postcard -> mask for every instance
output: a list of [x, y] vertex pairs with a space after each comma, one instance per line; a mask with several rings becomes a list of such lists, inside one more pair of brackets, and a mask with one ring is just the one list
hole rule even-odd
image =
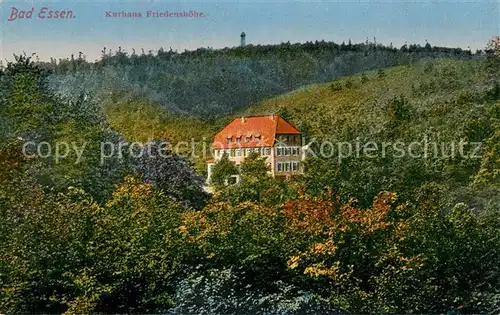
[[472, 1], [335, 0], [291, 1], [69, 0], [0, 0], [0, 314], [381, 314], [500, 314], [500, 2], [496, 0]]

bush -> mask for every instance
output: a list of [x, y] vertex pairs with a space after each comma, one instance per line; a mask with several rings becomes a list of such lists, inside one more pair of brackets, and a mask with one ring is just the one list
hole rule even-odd
[[[341, 308], [355, 312], [398, 313], [404, 312], [431, 313], [455, 312], [478, 313], [492, 311], [497, 303], [500, 269], [495, 262], [500, 258], [498, 219], [493, 222], [479, 221], [464, 204], [457, 204], [449, 215], [443, 215], [442, 210], [433, 201], [419, 205], [397, 204], [395, 194], [382, 193], [375, 200], [370, 209], [360, 209], [347, 205], [341, 207], [316, 199], [301, 198], [288, 204], [286, 216], [298, 234], [316, 232], [320, 238], [310, 244], [309, 248], [291, 257], [288, 263], [290, 269], [306, 275], [325, 285], [329, 283], [330, 292], [322, 295]], [[306, 208], [317, 209], [314, 213], [323, 217], [303, 215]], [[413, 291], [411, 295], [401, 294], [409, 290]]]
[[278, 209], [266, 207], [250, 202], [244, 202], [234, 206], [225, 202], [214, 202], [201, 211], [190, 211], [185, 213], [183, 223], [179, 229], [183, 232], [186, 244], [194, 243], [200, 252], [197, 256], [205, 261], [225, 266], [242, 266], [255, 272], [255, 276], [264, 277], [272, 273], [271, 269], [278, 267], [282, 264], [279, 258], [286, 243], [285, 231], [283, 227], [284, 222]]
[[302, 290], [298, 287], [278, 280], [267, 284], [268, 288], [263, 288], [257, 284], [252, 284], [254, 275], [237, 268], [231, 267], [222, 269], [212, 269], [205, 271], [195, 270], [186, 278], [181, 281], [178, 286], [175, 299], [180, 302], [168, 313], [173, 314], [212, 314], [216, 313], [233, 314], [334, 314], [340, 313], [327, 302], [319, 300], [313, 293]]
[[368, 76], [367, 78], [366, 74], [362, 74], [361, 79], [361, 84], [364, 84], [369, 81]]
[[[183, 208], [173, 200], [154, 190], [151, 185], [141, 183], [138, 179], [128, 178], [114, 193], [112, 199], [102, 208], [81, 190], [71, 189], [66, 193], [53, 196], [44, 196], [39, 187], [31, 185], [31, 198], [14, 206], [2, 207], [0, 254], [2, 258], [1, 270], [0, 309], [10, 313], [61, 312], [76, 313], [99, 312], [154, 312], [157, 308], [172, 305], [170, 293], [174, 287], [171, 281], [174, 274], [176, 257], [180, 257], [176, 228], [179, 224]], [[10, 192], [6, 200], [16, 198], [16, 192]], [[5, 200], [0, 197], [0, 205]]]
[[139, 159], [132, 161], [134, 168], [144, 181], [152, 184], [155, 188], [160, 189], [167, 195], [173, 197], [187, 207], [192, 207], [198, 209], [202, 208], [208, 197], [203, 189], [204, 181], [202, 177], [195, 173], [189, 160], [174, 153], [167, 144], [157, 140], [152, 140], [145, 145], [143, 149], [147, 153], [142, 155]]
[[330, 89], [332, 92], [336, 92], [341, 91], [343, 87], [342, 86], [340, 82], [338, 81], [334, 81], [334, 82], [330, 84]]
[[351, 79], [347, 79], [345, 82], [345, 85], [344, 85], [346, 89], [350, 89], [354, 87], [354, 84]]
[[228, 156], [225, 152], [222, 157], [215, 165], [212, 172], [211, 179], [211, 183], [216, 187], [220, 189], [225, 186], [227, 180], [233, 175], [238, 175], [239, 171], [234, 162], [230, 161]]

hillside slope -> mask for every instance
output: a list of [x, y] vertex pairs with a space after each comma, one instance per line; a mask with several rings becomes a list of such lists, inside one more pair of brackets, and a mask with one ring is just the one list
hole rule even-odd
[[[396, 192], [406, 199], [417, 198], [425, 190], [445, 191], [452, 202], [465, 202], [476, 208], [498, 207], [500, 201], [493, 196], [499, 196], [500, 180], [500, 152], [497, 145], [500, 133], [500, 71], [485, 72], [484, 62], [438, 60], [425, 62], [410, 66], [401, 66], [344, 78], [327, 84], [315, 85], [272, 99], [248, 108], [241, 114], [259, 114], [280, 112], [306, 134], [308, 143], [315, 139], [313, 147], [319, 158], [310, 161], [306, 175], [308, 183], [315, 186], [318, 192], [328, 186], [340, 192], [346, 200], [353, 197], [365, 205], [370, 203], [379, 191], [387, 190]], [[403, 154], [395, 150], [396, 144], [405, 150]], [[363, 151], [365, 145], [375, 149], [371, 152]]]
[[452, 139], [464, 129], [466, 118], [479, 118], [485, 115], [485, 107], [477, 104], [489, 88], [482, 71], [481, 63], [477, 61], [462, 61], [434, 60], [413, 65], [392, 67], [384, 70], [366, 72], [355, 76], [350, 76], [328, 83], [308, 86], [248, 107], [231, 115], [216, 119], [207, 120], [173, 114], [156, 106], [149, 100], [138, 98], [130, 100], [125, 100], [118, 97], [106, 104], [111, 125], [132, 140], [145, 141], [149, 137], [169, 138], [173, 143], [213, 136], [229, 119], [242, 115], [256, 115], [280, 113], [311, 136], [333, 138], [337, 140], [351, 140], [359, 136], [377, 134], [388, 128], [393, 115], [391, 104], [398, 98], [403, 98], [406, 114], [400, 126], [390, 125], [390, 127], [405, 137], [420, 137], [423, 132], [432, 131]]
[[407, 113], [401, 128], [397, 130], [401, 136], [418, 136], [432, 127], [435, 132], [452, 135], [462, 127], [457, 120], [480, 115], [484, 109], [475, 105], [476, 99], [486, 87], [480, 62], [441, 61], [429, 61], [410, 66], [398, 66], [379, 71], [366, 72], [360, 75], [347, 77], [327, 84], [315, 85], [295, 91], [250, 107], [242, 113], [247, 114], [272, 113], [284, 108], [289, 119], [298, 126], [307, 129], [315, 136], [332, 137], [339, 140], [360, 136], [379, 133], [389, 125], [392, 115], [390, 104], [396, 98], [404, 98]]
[[[500, 108], [498, 85], [498, 74], [485, 75], [483, 62], [472, 61], [431, 60], [412, 65], [393, 67], [347, 77], [328, 83], [308, 86], [248, 107], [230, 116], [209, 120], [171, 114], [148, 101], [138, 99], [126, 102], [126, 106], [119, 102], [108, 104], [108, 116], [112, 127], [117, 129], [130, 139], [143, 141], [152, 136], [169, 139], [174, 143], [194, 140], [200, 147], [204, 140], [207, 145], [215, 133], [234, 116], [280, 113], [304, 132], [308, 140], [316, 139], [315, 151], [319, 151], [321, 141], [330, 140], [334, 146], [343, 141], [351, 144], [373, 142], [380, 146], [385, 143], [392, 144], [399, 141], [408, 146], [412, 142], [428, 141], [435, 144], [435, 154], [427, 158], [395, 157], [393, 152], [374, 158], [363, 156], [351, 157], [340, 161], [335, 158], [325, 158], [309, 166], [307, 177], [319, 188], [329, 186], [344, 193], [346, 198], [353, 196], [368, 203], [380, 190], [394, 190], [410, 197], [428, 183], [436, 183], [458, 195], [478, 195], [468, 191], [472, 184], [482, 182], [487, 187], [498, 187], [498, 171], [495, 135], [499, 132]], [[204, 172], [206, 158], [198, 156], [193, 159], [199, 172]], [[460, 141], [466, 142], [463, 155], [458, 154]], [[473, 143], [484, 143], [482, 151], [474, 152], [479, 145]], [[191, 148], [184, 148], [183, 154], [191, 152]], [[422, 144], [415, 152], [422, 154]]]
[[400, 48], [371, 43], [349, 44], [338, 44], [331, 42], [318, 41], [305, 43], [270, 45], [263, 45], [218, 49], [201, 49], [180, 53], [160, 49], [155, 53], [151, 51], [147, 54], [130, 54], [120, 49], [114, 53], [103, 48], [101, 59], [95, 62], [88, 62], [81, 56], [77, 59], [55, 61], [43, 63], [44, 67], [51, 70], [53, 83], [64, 93], [69, 94], [68, 87], [75, 83], [96, 95], [107, 96], [110, 92], [126, 94], [131, 97], [142, 95], [155, 102], [158, 106], [166, 109], [173, 113], [201, 117], [213, 116], [218, 117], [227, 115], [264, 99], [292, 91], [304, 85], [327, 82], [343, 76], [355, 74], [363, 71], [414, 63], [420, 60], [439, 58], [447, 58], [455, 60], [469, 60], [483, 57], [457, 48], [450, 48], [414, 45], [405, 45]]

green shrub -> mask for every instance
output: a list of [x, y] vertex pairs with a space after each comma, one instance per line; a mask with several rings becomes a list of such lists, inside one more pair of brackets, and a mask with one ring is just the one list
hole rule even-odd
[[[71, 313], [136, 311], [141, 312], [154, 312], [157, 308], [172, 304], [170, 293], [174, 289], [173, 278], [177, 257], [180, 257], [176, 228], [180, 223], [182, 207], [171, 199], [154, 190], [149, 184], [143, 184], [133, 178], [128, 178], [114, 193], [112, 199], [102, 208], [81, 190], [71, 189], [66, 193], [45, 196], [36, 185], [31, 187], [31, 197], [22, 203], [2, 209], [0, 254], [2, 258], [1, 270], [0, 309], [8, 313], [65, 312]], [[15, 197], [16, 192], [9, 192], [8, 199]]]
[[215, 165], [212, 172], [211, 179], [211, 183], [216, 187], [220, 188], [224, 187], [226, 182], [230, 176], [239, 174], [239, 171], [234, 162], [230, 161], [227, 153], [224, 153], [222, 157]]
[[360, 81], [361, 79], [361, 84], [364, 84], [369, 81], [368, 76], [367, 78], [366, 74], [362, 74], [361, 78]]
[[331, 91], [333, 92], [337, 92], [342, 90], [342, 86], [339, 81], [334, 81], [334, 82], [330, 84], [330, 87], [329, 85]]
[[354, 87], [354, 84], [351, 79], [347, 79], [345, 82], [345, 85], [344, 85], [346, 89], [350, 89]]

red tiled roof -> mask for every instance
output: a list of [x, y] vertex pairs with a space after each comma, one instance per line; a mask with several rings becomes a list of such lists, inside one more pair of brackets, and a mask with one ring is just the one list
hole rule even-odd
[[[214, 137], [213, 147], [216, 149], [227, 148], [241, 148], [262, 147], [273, 146], [276, 134], [300, 134], [300, 132], [291, 124], [278, 115], [271, 115], [269, 116], [263, 116], [241, 117], [233, 119], [229, 124]], [[251, 137], [249, 142], [247, 142], [247, 137]], [[232, 140], [228, 143], [228, 139]]]
[[279, 118], [277, 124], [276, 130], [276, 134], [301, 134], [294, 126], [282, 118], [278, 116]]

